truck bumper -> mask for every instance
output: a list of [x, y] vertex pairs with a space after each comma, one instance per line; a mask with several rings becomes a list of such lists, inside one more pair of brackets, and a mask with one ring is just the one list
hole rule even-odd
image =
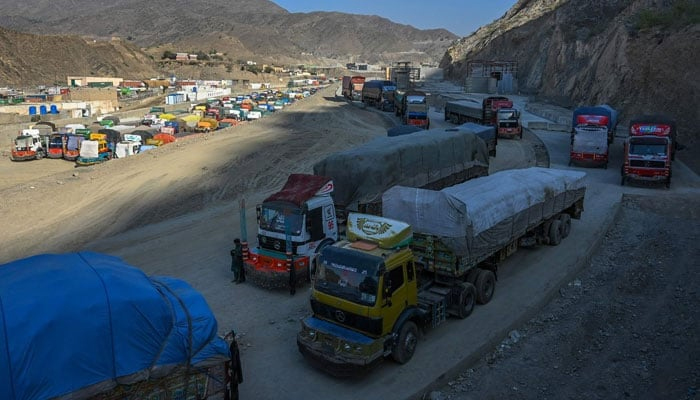
[[335, 324], [313, 317], [308, 317], [301, 321], [302, 328], [297, 337], [297, 343], [299, 351], [311, 364], [335, 377], [350, 377], [360, 375], [369, 371], [383, 360], [384, 350], [384, 340], [372, 338]]
[[[244, 260], [244, 265], [246, 280], [251, 282], [258, 286], [269, 289], [275, 289], [288, 288], [290, 281], [290, 275], [289, 271], [286, 267], [286, 259], [274, 257], [261, 253], [256, 248], [251, 250], [249, 259]], [[309, 271], [308, 264], [310, 261], [308, 257], [295, 257], [294, 259], [296, 286], [299, 287], [309, 280]]]

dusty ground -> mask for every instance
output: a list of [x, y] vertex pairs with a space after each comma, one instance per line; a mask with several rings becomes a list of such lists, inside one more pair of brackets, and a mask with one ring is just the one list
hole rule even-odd
[[[180, 215], [231, 202], [246, 195], [250, 198], [256, 198], [282, 186], [289, 172], [312, 172], [312, 165], [329, 153], [361, 143], [377, 135], [385, 135], [389, 122], [379, 114], [356, 110], [347, 113], [347, 103], [335, 99], [332, 87], [293, 105], [286, 110], [259, 121], [197, 137], [191, 137], [131, 158], [114, 160], [97, 166], [74, 168], [70, 161], [46, 159], [24, 162], [11, 162], [5, 153], [0, 162], [0, 215], [4, 228], [0, 233], [0, 243], [6, 244], [0, 250], [0, 263], [39, 252], [77, 250], [86, 242]], [[4, 137], [15, 135], [18, 126], [4, 127]]]
[[511, 332], [508, 339], [448, 385], [428, 394], [424, 398], [461, 400], [482, 399], [696, 399], [700, 390], [700, 312], [697, 307], [700, 300], [700, 273], [697, 261], [700, 257], [700, 199], [696, 196], [627, 196], [623, 200], [620, 217], [585, 271], [560, 291], [560, 295], [524, 326]]
[[[247, 125], [184, 140], [129, 159], [114, 160], [98, 166], [77, 169], [69, 162], [48, 159], [14, 164], [5, 155], [0, 160], [0, 244], [0, 263], [41, 252], [73, 251], [102, 239], [98, 248], [108, 248], [113, 235], [141, 229], [140, 235], [121, 235], [114, 247], [125, 248], [128, 240], [140, 240], [131, 247], [151, 263], [149, 273], [181, 274], [180, 269], [199, 268], [198, 278], [193, 283], [217, 309], [227, 309], [217, 317], [224, 328], [234, 321], [249, 332], [271, 330], [274, 321], [288, 321], [296, 329], [296, 319], [272, 314], [259, 318], [252, 309], [230, 312], [240, 292], [261, 308], [275, 302], [289, 307], [275, 307], [277, 314], [299, 316], [309, 312], [305, 298], [291, 304], [283, 295], [240, 284], [235, 294], [220, 295], [220, 287], [228, 285], [227, 248], [233, 228], [223, 219], [213, 226], [195, 228], [199, 235], [183, 238], [174, 217], [185, 216], [185, 224], [196, 226], [199, 221], [237, 212], [236, 201], [245, 197], [249, 207], [283, 184], [289, 172], [311, 172], [313, 164], [329, 153], [384, 135], [392, 120], [381, 114], [359, 109], [335, 98], [333, 88], [326, 89], [278, 114]], [[620, 219], [589, 267], [531, 322], [511, 333], [511, 337], [449, 385], [425, 396], [444, 399], [559, 398], [695, 398], [700, 374], [697, 312], [699, 275], [697, 265], [700, 234], [700, 201], [695, 197], [672, 198], [665, 196], [656, 201], [637, 197], [626, 200]], [[513, 153], [524, 150], [514, 141], [499, 142], [499, 168], [507, 168]], [[166, 242], [171, 254], [149, 254], [145, 247]], [[0, 134], [14, 134], [17, 127], [0, 127]], [[178, 247], [178, 239], [189, 241], [185, 254]], [[197, 210], [196, 217], [186, 217]]]

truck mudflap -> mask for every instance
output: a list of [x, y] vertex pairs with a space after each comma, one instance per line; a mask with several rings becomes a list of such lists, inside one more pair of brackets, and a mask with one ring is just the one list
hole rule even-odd
[[[286, 266], [286, 260], [284, 259], [265, 254], [265, 252], [258, 252], [257, 249], [251, 249], [250, 259], [244, 260], [244, 265], [246, 280], [258, 286], [269, 289], [275, 289], [288, 288], [290, 285], [290, 273]], [[298, 256], [294, 258], [296, 287], [299, 287], [309, 280], [309, 270], [308, 266], [310, 261], [308, 257], [300, 257]]]
[[297, 337], [298, 349], [311, 364], [335, 377], [347, 377], [356, 376], [367, 372], [383, 360], [385, 343], [383, 338], [375, 339], [336, 324], [330, 323], [315, 317], [307, 317], [301, 321], [302, 328]]

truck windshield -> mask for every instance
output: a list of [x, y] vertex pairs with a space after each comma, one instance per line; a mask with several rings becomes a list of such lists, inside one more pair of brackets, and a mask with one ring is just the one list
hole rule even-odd
[[287, 233], [287, 224], [289, 227], [289, 233], [296, 236], [301, 234], [303, 220], [301, 210], [297, 208], [291, 208], [280, 205], [265, 205], [261, 207], [261, 211], [259, 224], [261, 229], [281, 233]]
[[643, 156], [648, 155], [666, 155], [667, 148], [666, 144], [640, 143], [631, 143], [629, 149], [630, 154]]
[[381, 258], [337, 247], [326, 247], [319, 257], [314, 288], [321, 292], [367, 306], [372, 306], [376, 303], [378, 288], [378, 272], [383, 263]]
[[516, 112], [514, 111], [499, 111], [498, 114], [498, 119], [501, 120], [509, 120], [516, 119]]

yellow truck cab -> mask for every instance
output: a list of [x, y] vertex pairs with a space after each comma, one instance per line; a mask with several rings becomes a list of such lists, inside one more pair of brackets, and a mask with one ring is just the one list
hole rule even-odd
[[412, 253], [408, 246], [413, 238], [410, 226], [404, 223], [372, 215], [353, 213], [348, 216], [347, 239], [325, 248], [318, 256], [316, 272], [312, 287], [311, 304], [313, 315], [301, 321], [302, 328], [296, 338], [300, 352], [315, 365], [337, 376], [353, 375], [380, 361], [384, 356], [391, 355], [399, 363], [407, 362], [412, 356], [417, 343], [419, 320], [423, 312], [418, 307], [417, 282]]

